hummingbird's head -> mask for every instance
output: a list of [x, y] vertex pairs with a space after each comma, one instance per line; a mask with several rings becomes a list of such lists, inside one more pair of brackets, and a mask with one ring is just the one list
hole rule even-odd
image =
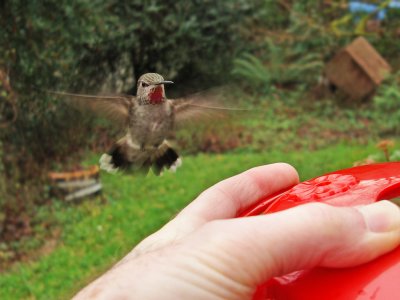
[[165, 81], [163, 77], [156, 73], [146, 73], [139, 78], [137, 88], [137, 96], [142, 104], [160, 104], [164, 102], [166, 97], [165, 95], [164, 84], [172, 84], [172, 81]]

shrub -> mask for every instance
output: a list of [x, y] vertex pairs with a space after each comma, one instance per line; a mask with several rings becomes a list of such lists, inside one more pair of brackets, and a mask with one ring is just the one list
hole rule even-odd
[[374, 106], [375, 110], [374, 117], [376, 122], [381, 125], [383, 132], [387, 134], [400, 134], [400, 87], [400, 71], [394, 74], [380, 86], [374, 99]]
[[289, 45], [284, 45], [276, 44], [269, 38], [266, 42], [266, 47], [264, 55], [264, 62], [253, 54], [246, 53], [234, 61], [234, 65], [233, 74], [245, 79], [249, 83], [254, 85], [263, 86], [266, 90], [273, 86], [284, 86], [296, 84], [309, 84], [316, 82], [321, 71], [323, 64], [320, 55], [313, 53], [303, 54], [302, 52], [298, 52]]

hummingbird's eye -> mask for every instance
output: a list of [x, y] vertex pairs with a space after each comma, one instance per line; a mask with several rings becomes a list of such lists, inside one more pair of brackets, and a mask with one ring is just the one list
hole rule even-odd
[[143, 82], [141, 83], [142, 87], [147, 87], [150, 85], [144, 82]]

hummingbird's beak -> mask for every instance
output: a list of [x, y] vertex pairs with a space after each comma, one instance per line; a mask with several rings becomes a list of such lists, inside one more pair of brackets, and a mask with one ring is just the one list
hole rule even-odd
[[153, 84], [155, 85], [168, 84], [172, 84], [175, 82], [169, 81], [161, 81], [160, 82]]

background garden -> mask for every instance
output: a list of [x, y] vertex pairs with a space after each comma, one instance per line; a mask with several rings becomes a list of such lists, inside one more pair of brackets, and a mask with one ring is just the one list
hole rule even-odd
[[[399, 140], [400, 126], [400, 10], [391, 5], [393, 1], [362, 1], [376, 4], [376, 10], [367, 13], [351, 11], [349, 1], [236, 0], [232, 1], [195, 0], [191, 1], [150, 0], [116, 1], [110, 0], [44, 1], [0, 0], [0, 299], [67, 299], [118, 260], [143, 238], [158, 229], [203, 190], [222, 179], [258, 165], [281, 161], [294, 164], [303, 180], [337, 169], [374, 161], [400, 160]], [[176, 85], [167, 87], [167, 96], [174, 97], [222, 86], [233, 105], [248, 109], [247, 113], [238, 113], [222, 121], [193, 124], [176, 132], [176, 142], [184, 161], [177, 173], [165, 173], [162, 177], [131, 174], [101, 174], [103, 189], [100, 196], [67, 203], [60, 197], [52, 197], [48, 175], [50, 171], [77, 170], [97, 163], [100, 156], [123, 133], [110, 122], [87, 113], [80, 112], [42, 91], [47, 89], [83, 93], [135, 93], [137, 77], [146, 72], [158, 72]], [[390, 65], [392, 71], [374, 93], [363, 99], [354, 99], [339, 91], [330, 89], [323, 76], [325, 67], [337, 52], [360, 36], [365, 37]]]

